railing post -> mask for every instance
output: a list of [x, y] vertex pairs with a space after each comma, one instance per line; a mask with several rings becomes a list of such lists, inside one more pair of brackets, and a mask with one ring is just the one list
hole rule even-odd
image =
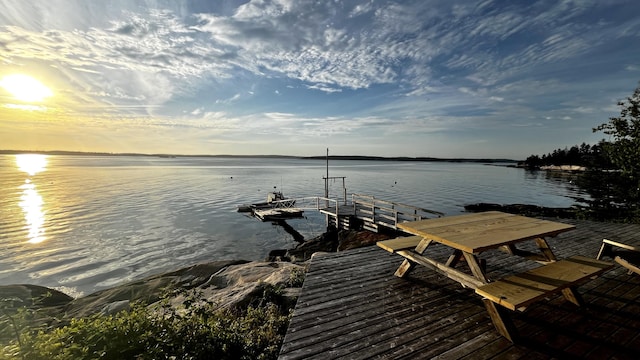
[[372, 209], [372, 221], [375, 225], [376, 221], [375, 206], [375, 199], [372, 195], [371, 199]]

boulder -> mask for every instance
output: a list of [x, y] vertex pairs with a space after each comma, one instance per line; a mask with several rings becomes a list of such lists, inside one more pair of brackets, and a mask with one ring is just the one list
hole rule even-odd
[[54, 289], [35, 285], [21, 284], [16, 285], [8, 285], [0, 286], [0, 301], [2, 301], [3, 308], [8, 309], [15, 309], [25, 307], [33, 309], [57, 307], [63, 307], [69, 304], [73, 299], [72, 297]]
[[176, 289], [191, 289], [207, 282], [213, 275], [230, 266], [249, 263], [243, 260], [217, 261], [195, 265], [174, 271], [156, 275], [101, 291], [73, 300], [65, 307], [66, 317], [80, 317], [102, 312], [106, 305], [122, 301], [139, 301], [148, 304], [158, 301], [164, 294]]
[[[303, 271], [303, 267], [299, 265], [287, 262], [249, 262], [251, 263], [233, 265], [226, 268], [219, 272], [212, 275], [207, 282], [199, 285], [197, 290], [202, 293], [204, 298], [224, 308], [243, 307], [251, 303], [254, 299], [262, 296], [264, 292], [269, 286], [273, 286], [285, 288], [292, 278], [292, 272], [297, 271]], [[174, 305], [178, 305], [185, 300], [185, 294], [179, 294], [170, 301]]]
[[333, 252], [337, 251], [339, 241], [337, 230], [331, 229], [323, 234], [298, 245], [294, 248], [287, 251], [286, 257], [295, 262], [303, 262], [309, 260], [314, 253], [319, 252]]
[[[9, 304], [17, 308], [24, 307], [37, 310], [44, 316], [64, 320], [73, 317], [82, 317], [98, 314], [110, 315], [130, 308], [132, 302], [139, 301], [145, 304], [153, 304], [166, 295], [170, 303], [176, 306], [182, 304], [189, 289], [200, 293], [204, 299], [221, 307], [242, 307], [252, 303], [256, 298], [260, 298], [273, 286], [285, 289], [292, 281], [296, 272], [304, 271], [303, 266], [287, 262], [251, 262], [239, 260], [237, 261], [219, 261], [200, 264], [167, 273], [156, 275], [101, 291], [76, 299], [55, 290], [44, 287], [31, 285], [16, 285], [0, 286], [0, 297], [5, 309], [10, 309]], [[282, 291], [284, 303], [294, 303], [296, 294], [294, 290]]]
[[464, 206], [465, 210], [469, 212], [499, 211], [526, 216], [537, 217], [535, 216], [547, 217], [551, 217], [571, 219], [575, 219], [578, 213], [578, 209], [573, 207], [567, 208], [560, 208], [544, 207], [536, 205], [526, 204], [507, 204], [485, 203], [477, 203], [475, 204], [469, 204]]

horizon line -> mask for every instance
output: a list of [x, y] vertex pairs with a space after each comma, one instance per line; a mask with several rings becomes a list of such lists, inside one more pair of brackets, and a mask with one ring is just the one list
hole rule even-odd
[[231, 157], [254, 158], [285, 158], [308, 159], [324, 159], [345, 160], [382, 160], [405, 161], [444, 161], [459, 162], [463, 161], [474, 162], [519, 162], [523, 160], [503, 158], [469, 158], [463, 157], [445, 158], [422, 156], [413, 157], [409, 156], [385, 156], [363, 155], [313, 155], [309, 156], [289, 155], [265, 154], [259, 155], [255, 154], [249, 155], [217, 154], [191, 154], [151, 153], [134, 153], [126, 152], [122, 153], [114, 152], [84, 151], [54, 150], [12, 150], [2, 149], [0, 154], [5, 155], [32, 154], [55, 155], [73, 155], [86, 156], [90, 155], [111, 156], [136, 156], [159, 157]]

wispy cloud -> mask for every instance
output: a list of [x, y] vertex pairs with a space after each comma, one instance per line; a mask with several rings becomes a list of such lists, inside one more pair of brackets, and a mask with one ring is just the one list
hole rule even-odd
[[[432, 0], [338, 2], [305, 0], [261, 0], [217, 2], [112, 1], [94, 2], [53, 0], [7, 1], [0, 4], [0, 61], [8, 72], [26, 71], [43, 78], [57, 91], [53, 109], [68, 121], [92, 119], [105, 126], [151, 127], [168, 131], [178, 129], [207, 143], [240, 143], [257, 134], [283, 134], [295, 138], [357, 136], [397, 136], [396, 144], [403, 144], [402, 136], [463, 133], [489, 128], [499, 137], [502, 129], [555, 127], [569, 141], [577, 135], [560, 131], [570, 123], [584, 122], [588, 129], [608, 116], [609, 104], [628, 93], [638, 80], [628, 78], [640, 68], [640, 50], [630, 45], [640, 41], [640, 6], [633, 1], [552, 1], [508, 2], [489, 0], [480, 2]], [[196, 135], [198, 130], [210, 132], [211, 136]]]

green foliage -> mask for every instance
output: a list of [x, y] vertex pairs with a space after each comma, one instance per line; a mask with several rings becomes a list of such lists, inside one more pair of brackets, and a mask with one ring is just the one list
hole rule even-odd
[[276, 359], [289, 319], [289, 309], [283, 309], [273, 302], [278, 292], [274, 287], [266, 287], [260, 306], [249, 305], [246, 309], [219, 309], [196, 292], [185, 293], [184, 300], [179, 308], [170, 305], [165, 298], [158, 307], [150, 308], [140, 303], [133, 304], [130, 310], [112, 315], [96, 315], [86, 318], [72, 319], [67, 326], [39, 330], [21, 329], [21, 344], [14, 339], [0, 351], [0, 359], [24, 358], [29, 359], [205, 359]]
[[631, 97], [617, 103], [621, 108], [620, 116], [610, 118], [608, 122], [593, 129], [594, 132], [601, 131], [612, 137], [613, 141], [606, 143], [603, 149], [607, 156], [618, 171], [610, 174], [593, 174], [595, 181], [606, 181], [608, 191], [604, 200], [610, 202], [613, 207], [622, 207], [627, 215], [625, 221], [640, 222], [640, 101], [640, 87], [637, 87]]
[[598, 144], [594, 145], [583, 143], [579, 146], [575, 145], [570, 148], [557, 149], [550, 153], [541, 156], [535, 155], [529, 156], [525, 161], [526, 168], [538, 168], [542, 166], [557, 165], [573, 165], [582, 166], [590, 168], [611, 168], [611, 163], [603, 151], [603, 147], [608, 145], [603, 141]]
[[295, 268], [291, 270], [290, 275], [289, 281], [287, 282], [287, 286], [290, 287], [296, 288], [297, 287], [302, 287], [306, 274], [306, 272], [304, 268]]
[[611, 117], [608, 123], [603, 124], [593, 129], [594, 132], [598, 131], [602, 131], [606, 134], [612, 136], [614, 141], [608, 144], [605, 150], [607, 154], [617, 169], [629, 176], [637, 176], [640, 172], [640, 131], [640, 87], [637, 87], [633, 94], [624, 101], [617, 102], [621, 109], [620, 117]]
[[558, 149], [541, 157], [537, 155], [532, 155], [526, 159], [525, 165], [530, 168], [536, 168], [545, 165], [579, 165], [587, 167], [588, 171], [578, 178], [577, 184], [589, 193], [592, 200], [587, 201], [590, 207], [581, 210], [580, 216], [589, 219], [640, 223], [640, 87], [638, 87], [630, 97], [623, 101], [617, 102], [621, 109], [620, 116], [610, 118], [608, 122], [593, 129], [594, 132], [601, 131], [610, 136], [609, 141], [602, 140], [599, 144], [591, 146], [586, 144], [563, 149]]

